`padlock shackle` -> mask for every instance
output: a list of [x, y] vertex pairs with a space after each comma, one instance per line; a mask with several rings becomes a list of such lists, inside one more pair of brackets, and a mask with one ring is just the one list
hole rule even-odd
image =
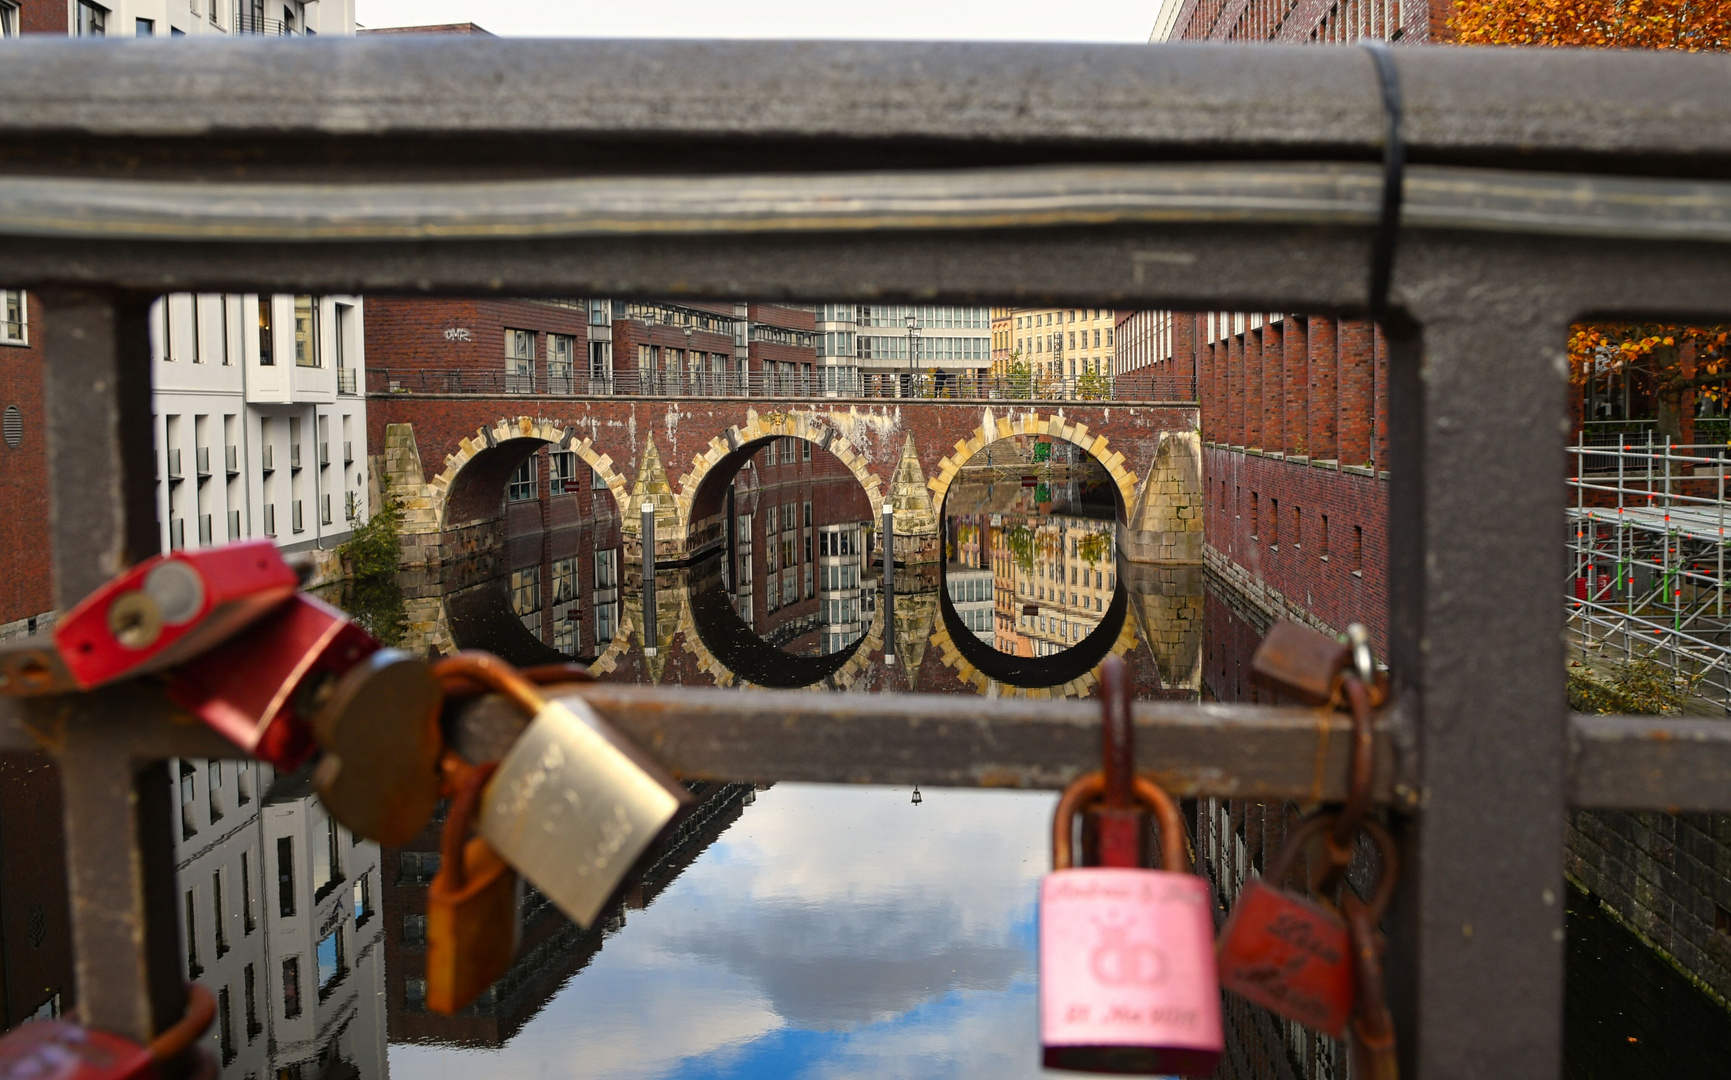
[[452, 689], [447, 683], [467, 679], [506, 696], [532, 717], [546, 707], [546, 701], [532, 682], [512, 665], [489, 653], [467, 649], [432, 664], [433, 674], [449, 694]]
[[467, 884], [464, 856], [472, 822], [483, 790], [497, 768], [498, 762], [488, 762], [468, 769], [461, 777], [451, 803], [441, 837], [441, 867], [447, 875], [452, 891], [461, 891]]
[[[1399, 880], [1400, 866], [1399, 851], [1387, 829], [1373, 818], [1364, 818], [1359, 827], [1371, 836], [1383, 861], [1377, 887], [1368, 906], [1372, 923], [1379, 922], [1391, 901]], [[1317, 834], [1334, 826], [1339, 816], [1335, 811], [1321, 811], [1304, 818], [1288, 836], [1284, 845], [1262, 877], [1275, 888], [1281, 888], [1297, 857]]]
[[[1153, 810], [1159, 822], [1162, 863], [1165, 870], [1176, 873], [1191, 873], [1187, 844], [1187, 832], [1176, 804], [1162, 788], [1151, 780], [1139, 775], [1131, 778], [1136, 799]], [[1053, 838], [1053, 869], [1071, 869], [1074, 865], [1072, 836], [1074, 816], [1088, 805], [1103, 798], [1108, 785], [1104, 773], [1096, 772], [1081, 776], [1064, 791], [1054, 813]]]
[[211, 1025], [217, 1010], [217, 1001], [209, 989], [198, 983], [189, 983], [186, 987], [186, 1006], [182, 1017], [150, 1041], [148, 1049], [153, 1059], [160, 1064], [175, 1060], [197, 1041]]

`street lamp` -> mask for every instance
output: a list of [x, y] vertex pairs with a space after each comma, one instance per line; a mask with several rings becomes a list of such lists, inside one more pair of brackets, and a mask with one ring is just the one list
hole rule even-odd
[[910, 364], [909, 393], [911, 397], [914, 374], [917, 361], [917, 357], [920, 329], [915, 311], [911, 309], [905, 318], [908, 335]]

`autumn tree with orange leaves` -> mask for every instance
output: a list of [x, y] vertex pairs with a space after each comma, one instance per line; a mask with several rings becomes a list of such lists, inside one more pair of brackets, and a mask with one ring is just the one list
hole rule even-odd
[[[1731, 51], [1731, 0], [1459, 0], [1449, 24], [1459, 44], [1684, 50], [1688, 51]], [[1731, 369], [1727, 345], [1731, 326], [1687, 326], [1651, 323], [1584, 323], [1573, 326], [1568, 347], [1572, 379], [1578, 385], [1610, 373], [1626, 372], [1656, 401], [1660, 433], [1681, 439], [1685, 404], [1696, 394], [1721, 404], [1731, 398]]]

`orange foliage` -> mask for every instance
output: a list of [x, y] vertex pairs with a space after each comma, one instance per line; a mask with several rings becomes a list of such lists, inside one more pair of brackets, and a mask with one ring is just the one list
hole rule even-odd
[[[1459, 0], [1449, 22], [1460, 44], [1731, 51], [1731, 0]], [[1662, 396], [1674, 396], [1692, 389], [1715, 401], [1724, 401], [1731, 369], [1727, 364], [1727, 326], [1693, 327], [1649, 323], [1590, 323], [1573, 326], [1568, 354], [1574, 381], [1581, 383], [1591, 376], [1626, 370], [1642, 373], [1646, 389]], [[1695, 344], [1693, 370], [1684, 370], [1680, 346]]]

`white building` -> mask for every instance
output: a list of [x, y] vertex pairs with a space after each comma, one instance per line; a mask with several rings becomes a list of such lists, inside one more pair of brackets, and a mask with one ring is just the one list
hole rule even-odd
[[886, 378], [898, 380], [923, 373], [941, 380], [962, 375], [987, 375], [991, 366], [991, 309], [978, 307], [825, 304], [817, 306], [818, 358], [821, 385], [831, 397], [878, 391]]
[[995, 611], [994, 574], [991, 569], [978, 569], [952, 564], [946, 570], [945, 578], [950, 599], [962, 623], [987, 645], [995, 647], [996, 616]]
[[164, 550], [270, 536], [287, 552], [336, 547], [367, 512], [367, 462], [362, 307], [358, 297], [173, 294], [155, 303], [151, 320], [159, 525]]
[[[355, 27], [355, 0], [21, 0], [25, 3], [53, 3], [66, 5], [71, 36], [120, 37], [174, 37], [205, 34], [238, 34], [276, 36], [353, 35]], [[0, 0], [0, 27], [8, 26], [6, 15], [9, 8], [15, 21], [20, 0]]]
[[177, 882], [186, 975], [208, 987], [217, 1000], [217, 1017], [204, 1041], [228, 1080], [347, 1075], [383, 1080], [387, 1074], [379, 845], [358, 840], [325, 814], [310, 790], [270, 791], [274, 770], [256, 761], [171, 761], [178, 779]]

